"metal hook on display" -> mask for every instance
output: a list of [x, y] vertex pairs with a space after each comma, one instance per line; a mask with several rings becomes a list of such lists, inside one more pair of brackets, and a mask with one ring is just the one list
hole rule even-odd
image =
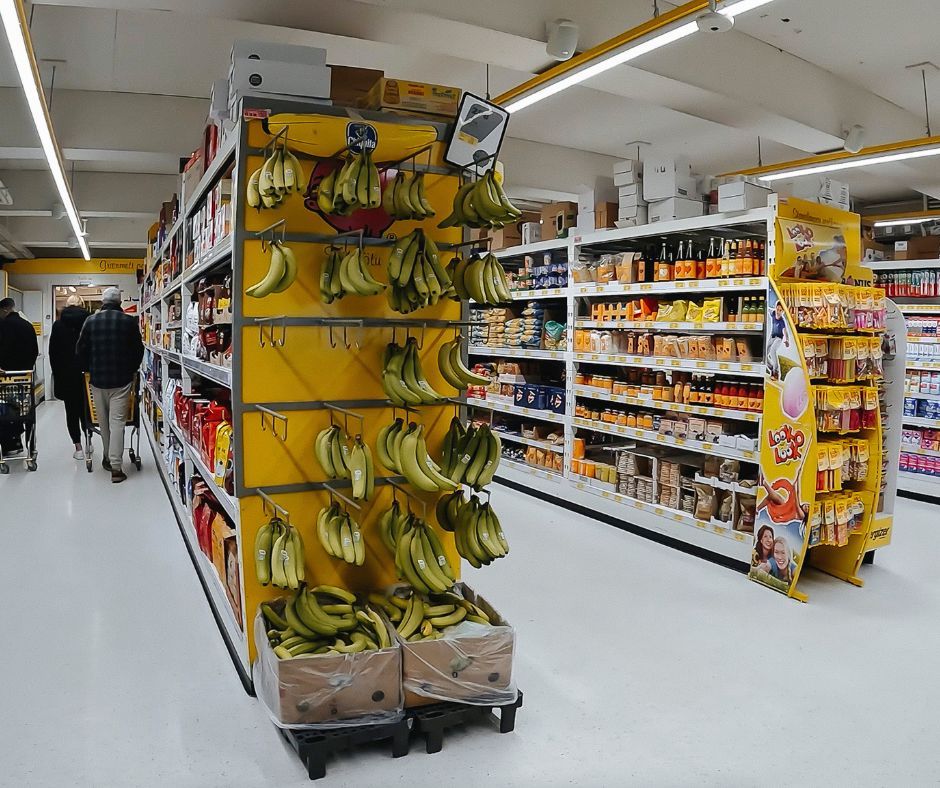
[[[280, 413], [261, 405], [255, 404], [254, 408], [261, 413], [261, 425], [262, 431], [266, 431], [268, 427], [266, 423], [265, 416], [270, 417], [271, 421], [270, 428], [273, 434], [282, 442], [286, 442], [288, 434], [288, 417]], [[279, 434], [277, 427], [277, 421], [283, 422], [283, 435]]]
[[338, 412], [343, 414], [344, 418], [344, 429], [349, 435], [348, 424], [348, 417], [350, 416], [358, 420], [360, 423], [359, 435], [364, 431], [364, 417], [360, 414], [329, 402], [324, 401], [322, 405], [330, 411], [330, 420], [333, 425], [333, 412]]
[[458, 243], [446, 243], [438, 245], [439, 249], [454, 250], [465, 247], [472, 246], [490, 246], [494, 239], [488, 235], [487, 237]]
[[389, 478], [386, 480], [389, 485], [403, 493], [409, 501], [414, 500], [419, 502], [422, 507], [422, 519], [427, 521], [427, 502], [421, 498], [416, 496], [405, 488], [400, 485], [396, 482]]
[[278, 514], [282, 515], [286, 523], [290, 524], [290, 513], [271, 499], [260, 487], [256, 492], [262, 500], [262, 513], [267, 516], [270, 507], [271, 517]]
[[362, 509], [361, 505], [347, 497], [341, 493], [328, 483], [324, 481], [323, 486], [329, 492], [332, 505], [334, 496], [341, 499], [348, 506], [360, 511]]
[[[259, 231], [253, 232], [254, 237], [262, 239], [262, 250], [266, 251], [265, 240], [265, 234], [276, 229], [278, 227], [285, 226], [285, 230], [282, 233], [282, 244], [286, 233], [286, 219], [282, 219]], [[275, 241], [274, 235], [272, 232], [271, 243], [272, 245]]]
[[[267, 322], [272, 324], [269, 330], [270, 334], [270, 342], [273, 347], [283, 347], [286, 341], [287, 317], [284, 315], [271, 317], [255, 318], [254, 321], [259, 328], [259, 346], [263, 349], [266, 345], [264, 334], [264, 326]], [[275, 333], [274, 322], [281, 321], [279, 338]]]
[[430, 167], [431, 155], [430, 153], [437, 140], [421, 148], [408, 156], [393, 162], [387, 162], [377, 168], [380, 172], [384, 172], [390, 169], [398, 167], [406, 162], [411, 161], [413, 165], [412, 172], [415, 173], [414, 165], [417, 157], [426, 151], [429, 153], [429, 162], [428, 166]]

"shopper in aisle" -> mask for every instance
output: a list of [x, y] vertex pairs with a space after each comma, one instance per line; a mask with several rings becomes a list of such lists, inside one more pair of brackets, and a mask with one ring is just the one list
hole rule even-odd
[[[33, 370], [39, 354], [37, 336], [34, 327], [17, 312], [12, 298], [0, 299], [0, 372]], [[22, 428], [18, 422], [0, 424], [0, 447], [4, 454], [14, 454], [24, 450], [20, 433]]]
[[101, 310], [87, 319], [79, 337], [77, 348], [80, 369], [88, 371], [103, 444], [103, 467], [110, 471], [113, 483], [123, 482], [128, 477], [123, 473], [124, 433], [136, 372], [143, 358], [144, 348], [136, 318], [123, 312], [121, 308], [122, 295], [120, 289], [112, 287], [103, 292]]
[[77, 354], [77, 343], [85, 322], [89, 316], [89, 312], [85, 309], [83, 299], [77, 295], [70, 295], [60, 316], [54, 323], [50, 334], [49, 353], [54, 385], [54, 396], [65, 403], [66, 424], [74, 449], [73, 457], [77, 460], [85, 459], [80, 440], [86, 425], [85, 414], [85, 389], [83, 373], [79, 366]]

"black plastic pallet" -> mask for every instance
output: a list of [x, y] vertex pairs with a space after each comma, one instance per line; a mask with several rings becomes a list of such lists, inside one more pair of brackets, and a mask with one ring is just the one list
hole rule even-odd
[[327, 759], [336, 752], [363, 744], [390, 740], [392, 745], [392, 757], [397, 758], [409, 754], [411, 732], [424, 735], [426, 753], [441, 752], [445, 730], [492, 716], [499, 710], [499, 733], [514, 731], [516, 712], [523, 705], [523, 694], [519, 692], [515, 701], [509, 704], [481, 706], [449, 702], [438, 703], [406, 711], [405, 717], [398, 722], [382, 724], [331, 728], [320, 730], [281, 730], [306, 767], [310, 779], [315, 780], [325, 776]]
[[514, 730], [516, 711], [523, 705], [523, 693], [519, 692], [515, 701], [508, 704], [483, 706], [448, 702], [439, 703], [410, 710], [407, 715], [414, 720], [413, 731], [426, 736], [426, 752], [430, 754], [442, 751], [444, 733], [447, 729], [470, 722], [475, 722], [493, 715], [499, 709], [499, 733], [507, 733]]

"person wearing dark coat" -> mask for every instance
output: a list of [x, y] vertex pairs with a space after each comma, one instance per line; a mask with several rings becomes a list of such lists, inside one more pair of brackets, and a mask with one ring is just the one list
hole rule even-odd
[[[12, 298], [5, 298], [0, 301], [0, 373], [30, 371], [34, 369], [39, 353], [36, 331], [31, 323], [19, 315]], [[4, 455], [15, 454], [24, 449], [20, 435], [23, 429], [23, 421], [0, 422], [0, 447]]]
[[64, 402], [67, 428], [74, 447], [73, 457], [78, 460], [84, 459], [81, 441], [86, 426], [85, 409], [85, 401], [86, 393], [83, 373], [80, 367], [76, 351], [77, 342], [84, 324], [89, 315], [80, 296], [73, 295], [68, 298], [66, 306], [52, 326], [49, 345], [50, 362], [53, 374], [54, 396]]

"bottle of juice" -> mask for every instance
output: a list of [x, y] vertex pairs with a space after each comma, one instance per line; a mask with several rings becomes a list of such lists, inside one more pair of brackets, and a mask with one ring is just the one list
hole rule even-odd
[[683, 384], [682, 401], [684, 404], [688, 404], [692, 401], [691, 398], [691, 392], [692, 388], [691, 381], [691, 376], [687, 375]]
[[743, 410], [747, 408], [748, 398], [747, 389], [744, 384], [739, 384], [736, 388], [736, 399], [733, 407]]
[[716, 273], [718, 260], [718, 252], [716, 244], [716, 240], [713, 236], [709, 242], [709, 246], [706, 261], [705, 274], [705, 278], [714, 278], [719, 275]]
[[748, 404], [747, 409], [751, 411], [760, 410], [760, 401], [758, 395], [760, 387], [755, 384], [750, 384], [748, 394]]
[[713, 404], [714, 400], [713, 388], [714, 384], [714, 380], [706, 380], [703, 385], [700, 402], [705, 405], [709, 405]]
[[760, 276], [764, 276], [766, 271], [765, 260], [765, 243], [760, 241], [758, 248], [758, 273]]

